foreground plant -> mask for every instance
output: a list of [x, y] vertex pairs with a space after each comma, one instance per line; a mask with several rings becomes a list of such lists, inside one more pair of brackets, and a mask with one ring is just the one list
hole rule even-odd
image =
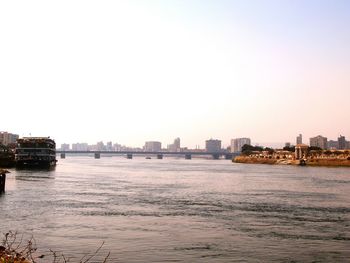
[[[24, 242], [23, 239], [23, 235], [19, 238], [16, 232], [9, 231], [9, 232], [5, 234], [3, 241], [1, 246], [0, 244], [0, 263], [37, 263], [44, 262], [45, 257], [45, 262], [60, 263], [67, 263], [71, 262], [84, 263], [89, 263], [100, 251], [104, 244], [103, 242], [93, 254], [87, 254], [77, 261], [70, 261], [70, 259], [65, 257], [63, 253], [58, 253], [50, 249], [50, 253], [46, 255], [37, 253], [37, 249], [35, 239], [32, 237], [28, 240]], [[110, 255], [110, 251], [105, 258], [101, 261], [93, 261], [96, 262], [106, 263]]]

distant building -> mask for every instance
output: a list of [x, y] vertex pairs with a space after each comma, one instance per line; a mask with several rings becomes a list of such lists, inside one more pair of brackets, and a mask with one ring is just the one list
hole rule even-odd
[[343, 150], [347, 148], [346, 145], [347, 147], [346, 143], [347, 145], [346, 141], [345, 136], [341, 136], [341, 134], [338, 138], [338, 149]]
[[328, 148], [327, 146], [327, 148], [331, 150], [335, 150], [339, 148], [339, 146], [338, 141], [333, 140], [329, 140], [327, 143]]
[[161, 142], [155, 141], [147, 141], [146, 143], [145, 141], [144, 151], [149, 152], [156, 152], [161, 151]]
[[70, 144], [64, 144], [66, 143], [62, 144], [61, 145], [61, 150], [64, 151], [69, 151], [70, 149]]
[[295, 147], [295, 159], [299, 160], [302, 159], [306, 158], [308, 149], [308, 145], [302, 144], [297, 144]]
[[173, 144], [169, 144], [168, 147], [168, 151], [173, 152], [179, 152], [181, 151], [180, 138], [177, 138], [175, 139]]
[[245, 144], [250, 145], [251, 145], [251, 139], [249, 138], [235, 138], [237, 139], [232, 139], [231, 142], [231, 152], [241, 152], [242, 150], [242, 148]]
[[98, 142], [97, 142], [96, 146], [96, 150], [99, 151], [105, 151], [106, 149], [106, 147], [102, 141]]
[[109, 151], [113, 151], [113, 146], [111, 141], [110, 141], [106, 143], [106, 150]]
[[302, 134], [298, 134], [300, 135], [296, 137], [296, 144], [302, 144]]
[[116, 151], [122, 151], [122, 145], [117, 143], [116, 142], [113, 146], [113, 150]]
[[322, 148], [320, 149], [327, 149], [327, 138], [320, 135], [318, 135], [318, 136], [310, 138], [310, 146]]
[[19, 135], [10, 133], [8, 132], [0, 132], [0, 144], [6, 145], [7, 147], [7, 145], [16, 143], [16, 142], [19, 137]]
[[75, 151], [88, 151], [89, 149], [89, 147], [87, 143], [74, 143], [76, 144], [72, 144], [72, 150]]
[[221, 150], [221, 140], [211, 139], [210, 140], [206, 140], [205, 144], [206, 146], [206, 151], [209, 152], [220, 152]]
[[347, 141], [346, 144], [346, 149], [350, 149], [350, 141]]
[[291, 147], [291, 143], [290, 142], [286, 142], [285, 145], [285, 147]]

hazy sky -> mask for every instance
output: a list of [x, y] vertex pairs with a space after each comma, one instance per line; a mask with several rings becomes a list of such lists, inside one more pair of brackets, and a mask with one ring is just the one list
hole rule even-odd
[[319, 134], [334, 139], [340, 134], [350, 137], [350, 1], [325, 0], [225, 1], [184, 0], [180, 1], [74, 1], [0, 1], [0, 129], [24, 136], [52, 136], [58, 144], [80, 142], [94, 143], [100, 140], [117, 142], [132, 146], [142, 146], [146, 140], [160, 140], [165, 146], [179, 136], [183, 145], [194, 147], [211, 137], [221, 139], [226, 146], [235, 137], [251, 137], [254, 142], [294, 142], [296, 134], [302, 133], [306, 139]]

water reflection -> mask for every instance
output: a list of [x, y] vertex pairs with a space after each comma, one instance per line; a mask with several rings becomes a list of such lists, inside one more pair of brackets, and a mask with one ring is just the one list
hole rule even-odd
[[49, 168], [51, 169], [17, 169], [15, 174], [15, 178], [16, 180], [27, 181], [36, 181], [46, 179], [54, 179], [55, 177], [55, 169], [53, 168]]

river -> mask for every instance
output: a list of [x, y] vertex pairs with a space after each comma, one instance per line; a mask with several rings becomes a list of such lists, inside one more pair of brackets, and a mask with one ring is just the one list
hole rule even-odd
[[74, 262], [86, 254], [94, 251], [104, 242], [103, 246], [92, 262], [97, 262], [111, 252], [108, 262], [350, 262], [350, 168], [332, 168], [235, 164], [226, 160], [193, 159], [189, 160], [170, 158], [148, 160], [143, 157], [135, 157], [131, 160], [125, 158], [103, 156], [99, 160], [88, 156], [67, 156], [66, 160], [61, 158], [53, 171], [31, 171], [11, 169], [7, 177], [6, 193], [0, 196], [0, 232], [4, 234], [11, 229], [27, 237], [33, 235], [40, 252], [45, 254], [50, 249], [64, 254]]

